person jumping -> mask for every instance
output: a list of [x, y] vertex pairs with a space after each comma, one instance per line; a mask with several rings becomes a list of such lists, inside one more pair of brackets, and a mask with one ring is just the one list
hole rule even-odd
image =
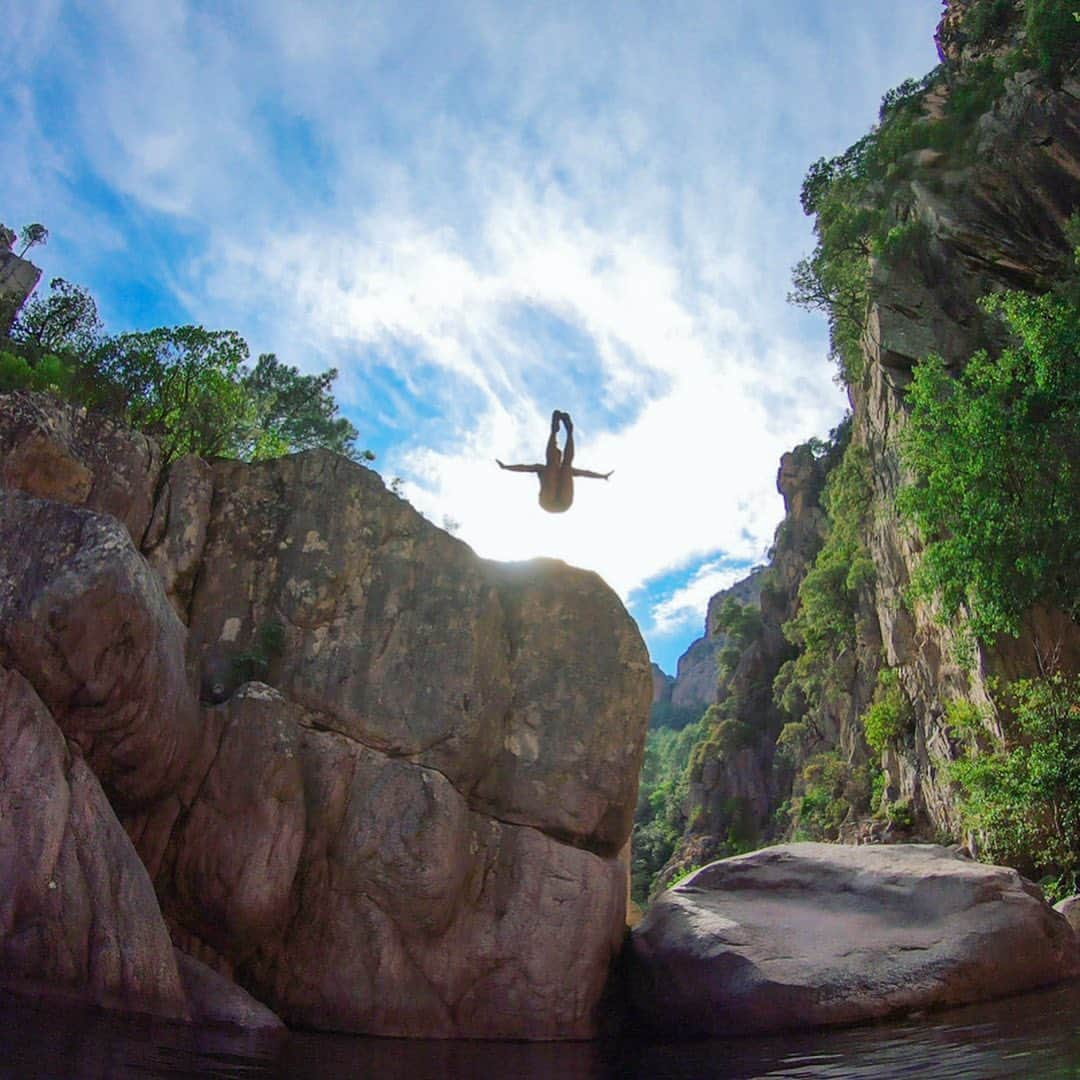
[[[540, 481], [539, 504], [546, 512], [561, 513], [569, 509], [573, 501], [573, 477], [595, 478], [607, 480], [614, 472], [601, 473], [573, 467], [574, 450], [573, 425], [570, 417], [567, 413], [556, 410], [552, 414], [551, 431], [546, 450], [546, 460], [544, 464], [529, 464], [507, 465], [496, 459], [500, 468], [509, 471], [532, 473], [538, 474]], [[563, 451], [558, 450], [557, 439], [560, 423], [566, 428], [566, 437]]]

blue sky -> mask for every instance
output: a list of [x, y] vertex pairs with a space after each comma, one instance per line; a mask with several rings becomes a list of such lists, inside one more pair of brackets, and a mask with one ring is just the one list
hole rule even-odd
[[[706, 599], [763, 559], [783, 510], [774, 482], [781, 452], [836, 425], [846, 404], [827, 359], [824, 322], [785, 304], [792, 264], [813, 246], [797, 193], [809, 162], [841, 151], [869, 128], [885, 90], [934, 66], [939, 0], [715, 0], [711, 2], [385, 3], [16, 0], [5, 20], [7, 74], [0, 89], [0, 119], [8, 139], [0, 220], [13, 227], [40, 220], [52, 234], [34, 258], [46, 273], [88, 286], [112, 331], [190, 321], [240, 331], [252, 346], [310, 371], [338, 367], [337, 395], [385, 478], [402, 477], [404, 494], [437, 525], [450, 518], [479, 555], [506, 560], [547, 554], [598, 571], [624, 598], [665, 671], [702, 631]], [[540, 461], [552, 408], [573, 414], [580, 467], [616, 471], [609, 482], [581, 480], [572, 512], [547, 516], [536, 505], [536, 478], [500, 472], [493, 461]]]

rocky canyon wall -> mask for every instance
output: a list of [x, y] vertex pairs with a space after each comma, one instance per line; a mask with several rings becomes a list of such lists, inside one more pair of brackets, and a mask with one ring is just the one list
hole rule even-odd
[[[851, 410], [849, 443], [868, 481], [859, 541], [869, 563], [854, 593], [851, 641], [835, 651], [812, 704], [785, 699], [785, 663], [796, 660], [806, 645], [779, 630], [800, 608], [799, 589], [831, 527], [820, 499], [826, 475], [843, 457], [808, 445], [785, 457], [778, 480], [787, 504], [763, 590], [764, 632], [748, 646], [717, 697], [736, 697], [726, 716], [717, 715], [691, 760], [684, 835], [661, 881], [732, 848], [733, 808], [753, 807], [744, 846], [790, 836], [801, 828], [795, 803], [809, 790], [801, 777], [814, 769], [814, 800], [828, 803], [829, 839], [946, 838], [966, 842], [947, 768], [959, 751], [945, 714], [952, 701], [971, 702], [983, 714], [988, 740], [1001, 737], [988, 682], [1080, 670], [1080, 627], [1059, 611], [1044, 607], [1027, 613], [1020, 636], [975, 646], [959, 622], [943, 623], [931, 605], [913, 598], [908, 588], [922, 552], [914, 527], [897, 512], [897, 493], [906, 481], [899, 452], [910, 408], [904, 394], [916, 363], [936, 352], [955, 373], [977, 349], [998, 350], [1004, 343], [1003, 325], [979, 305], [982, 298], [1008, 289], [1041, 294], [1069, 273], [1074, 255], [1068, 220], [1080, 210], [1080, 42], [1074, 29], [1057, 46], [1065, 58], [1053, 73], [1039, 68], [1025, 51], [1026, 5], [949, 0], [936, 35], [942, 66], [928, 77], [918, 105], [928, 125], [948, 116], [949, 136], [928, 141], [908, 151], [862, 193], [868, 209], [881, 216], [880, 234], [903, 238], [896, 244], [866, 245], [867, 297], [859, 320], [860, 356], [847, 381]], [[897, 682], [910, 720], [879, 756], [867, 743], [862, 720], [874, 697], [880, 671], [888, 669]]]
[[551, 561], [506, 565], [485, 562], [388, 491], [372, 471], [321, 450], [255, 465], [183, 458], [164, 471], [154, 442], [44, 396], [16, 394], [0, 398], [0, 730], [9, 746], [0, 798], [18, 802], [21, 814], [0, 818], [3, 879], [18, 885], [0, 913], [0, 967], [7, 982], [175, 1016], [201, 1014], [179, 978], [192, 956], [295, 1024], [388, 1035], [551, 1039], [589, 1036], [624, 926], [629, 832], [653, 679], [640, 634], [616, 597], [597, 576]]

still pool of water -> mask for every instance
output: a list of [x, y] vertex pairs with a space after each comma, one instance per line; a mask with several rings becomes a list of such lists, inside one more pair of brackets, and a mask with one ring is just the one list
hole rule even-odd
[[136, 1019], [119, 1020], [100, 1013], [46, 1011], [0, 1002], [0, 1078], [6, 1080], [113, 1080], [195, 1077], [253, 1080], [257, 1078], [427, 1080], [494, 1077], [503, 1080], [588, 1080], [614, 1078], [693, 1080], [713, 1078], [852, 1078], [943, 1077], [949, 1080], [988, 1080], [999, 1077], [1046, 1078], [1080, 1077], [1080, 983], [985, 1004], [860, 1027], [768, 1037], [674, 1042], [631, 1038], [591, 1043], [540, 1044], [391, 1040], [295, 1032], [270, 1041], [236, 1033]]

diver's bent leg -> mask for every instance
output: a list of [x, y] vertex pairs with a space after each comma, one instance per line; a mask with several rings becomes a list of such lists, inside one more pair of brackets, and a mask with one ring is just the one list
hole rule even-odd
[[559, 469], [561, 460], [561, 456], [557, 446], [557, 437], [555, 432], [552, 432], [548, 441], [545, 454], [546, 467], [546, 471], [555, 470]]

